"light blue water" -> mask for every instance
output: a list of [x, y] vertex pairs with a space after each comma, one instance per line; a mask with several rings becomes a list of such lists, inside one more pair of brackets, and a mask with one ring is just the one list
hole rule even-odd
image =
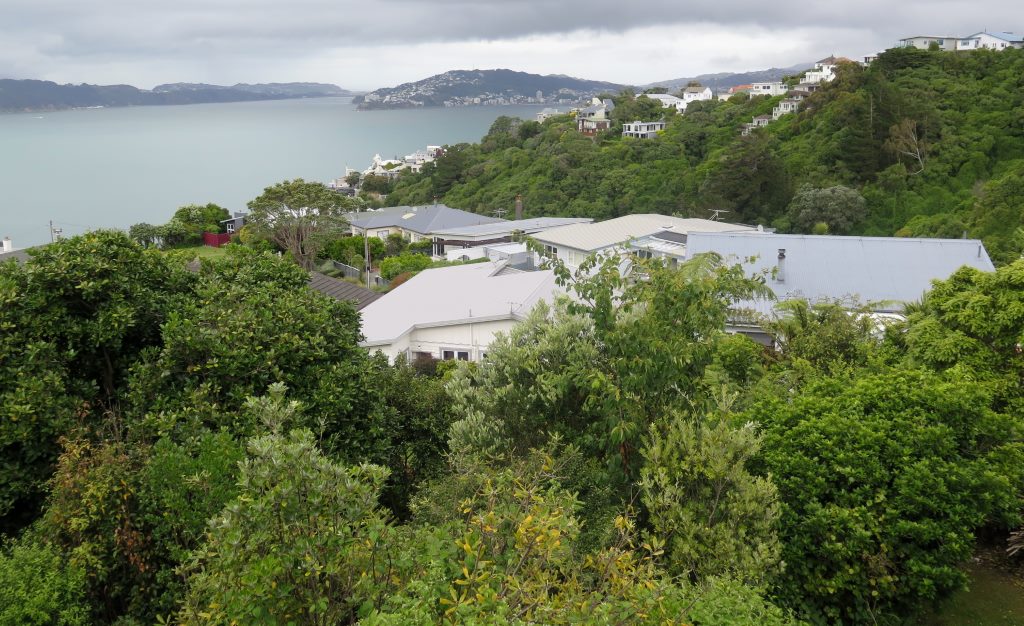
[[49, 219], [71, 236], [96, 227], [126, 228], [136, 222], [164, 223], [183, 204], [213, 202], [232, 210], [240, 210], [270, 184], [297, 177], [325, 182], [343, 175], [346, 166], [364, 170], [376, 152], [387, 158], [408, 154], [422, 147], [480, 140], [496, 117], [508, 114], [532, 119], [538, 108], [529, 106], [479, 107], [357, 112], [348, 97], [264, 102], [101, 109], [0, 115], [0, 237], [10, 236], [18, 249], [49, 241]]

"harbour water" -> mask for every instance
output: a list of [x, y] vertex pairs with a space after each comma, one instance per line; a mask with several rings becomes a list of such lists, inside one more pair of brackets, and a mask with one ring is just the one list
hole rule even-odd
[[164, 223], [181, 204], [214, 202], [231, 210], [241, 210], [268, 185], [297, 177], [325, 182], [343, 175], [346, 166], [364, 169], [376, 152], [386, 159], [406, 155], [426, 146], [478, 141], [500, 114], [533, 119], [538, 106], [493, 106], [357, 112], [349, 97], [260, 102], [100, 109], [0, 115], [0, 237], [10, 236], [18, 248], [50, 241], [49, 220], [69, 236], [100, 227], [126, 228], [136, 222]]

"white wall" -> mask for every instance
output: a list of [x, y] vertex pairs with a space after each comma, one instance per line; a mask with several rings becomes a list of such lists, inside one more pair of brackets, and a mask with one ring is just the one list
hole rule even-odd
[[427, 352], [439, 360], [443, 349], [452, 349], [470, 352], [470, 361], [479, 361], [498, 332], [508, 333], [519, 321], [511, 319], [415, 329], [391, 345], [371, 346], [366, 349], [372, 353], [378, 351], [383, 352], [392, 364], [400, 353]]

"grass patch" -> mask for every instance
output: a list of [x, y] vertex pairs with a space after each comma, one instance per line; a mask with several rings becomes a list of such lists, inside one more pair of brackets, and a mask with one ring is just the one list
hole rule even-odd
[[201, 258], [215, 259], [225, 256], [227, 252], [225, 248], [218, 248], [201, 245], [196, 246], [177, 248], [167, 251], [191, 258]]
[[1024, 624], [1024, 581], [1019, 574], [998, 565], [983, 557], [979, 562], [973, 562], [966, 569], [969, 576], [969, 588], [956, 594], [935, 611], [918, 622], [919, 626], [1019, 626]]

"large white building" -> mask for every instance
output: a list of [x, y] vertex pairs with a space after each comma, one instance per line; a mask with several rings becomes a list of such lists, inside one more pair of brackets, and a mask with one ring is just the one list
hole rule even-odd
[[1000, 50], [1004, 50], [1008, 48], [1024, 48], [1024, 36], [1006, 32], [980, 32], [966, 37], [955, 40], [955, 50], [975, 50], [979, 49]]
[[899, 47], [912, 47], [927, 50], [934, 44], [940, 49], [950, 51], [957, 49], [958, 38], [952, 35], [944, 36], [928, 36], [920, 35], [904, 38], [899, 41]]
[[650, 99], [659, 101], [664, 108], [674, 108], [680, 112], [684, 112], [688, 103], [680, 98], [669, 94], [653, 93], [641, 94]]
[[757, 96], [762, 95], [773, 96], [783, 95], [789, 91], [789, 86], [782, 82], [763, 82], [761, 83], [753, 83], [750, 87], [750, 96]]
[[425, 358], [478, 361], [484, 358], [496, 334], [509, 332], [541, 300], [551, 302], [559, 291], [553, 271], [517, 271], [506, 262], [488, 262], [424, 270], [361, 310], [362, 332], [365, 338], [361, 345], [372, 352], [381, 351], [392, 363], [401, 354], [411, 361]]

